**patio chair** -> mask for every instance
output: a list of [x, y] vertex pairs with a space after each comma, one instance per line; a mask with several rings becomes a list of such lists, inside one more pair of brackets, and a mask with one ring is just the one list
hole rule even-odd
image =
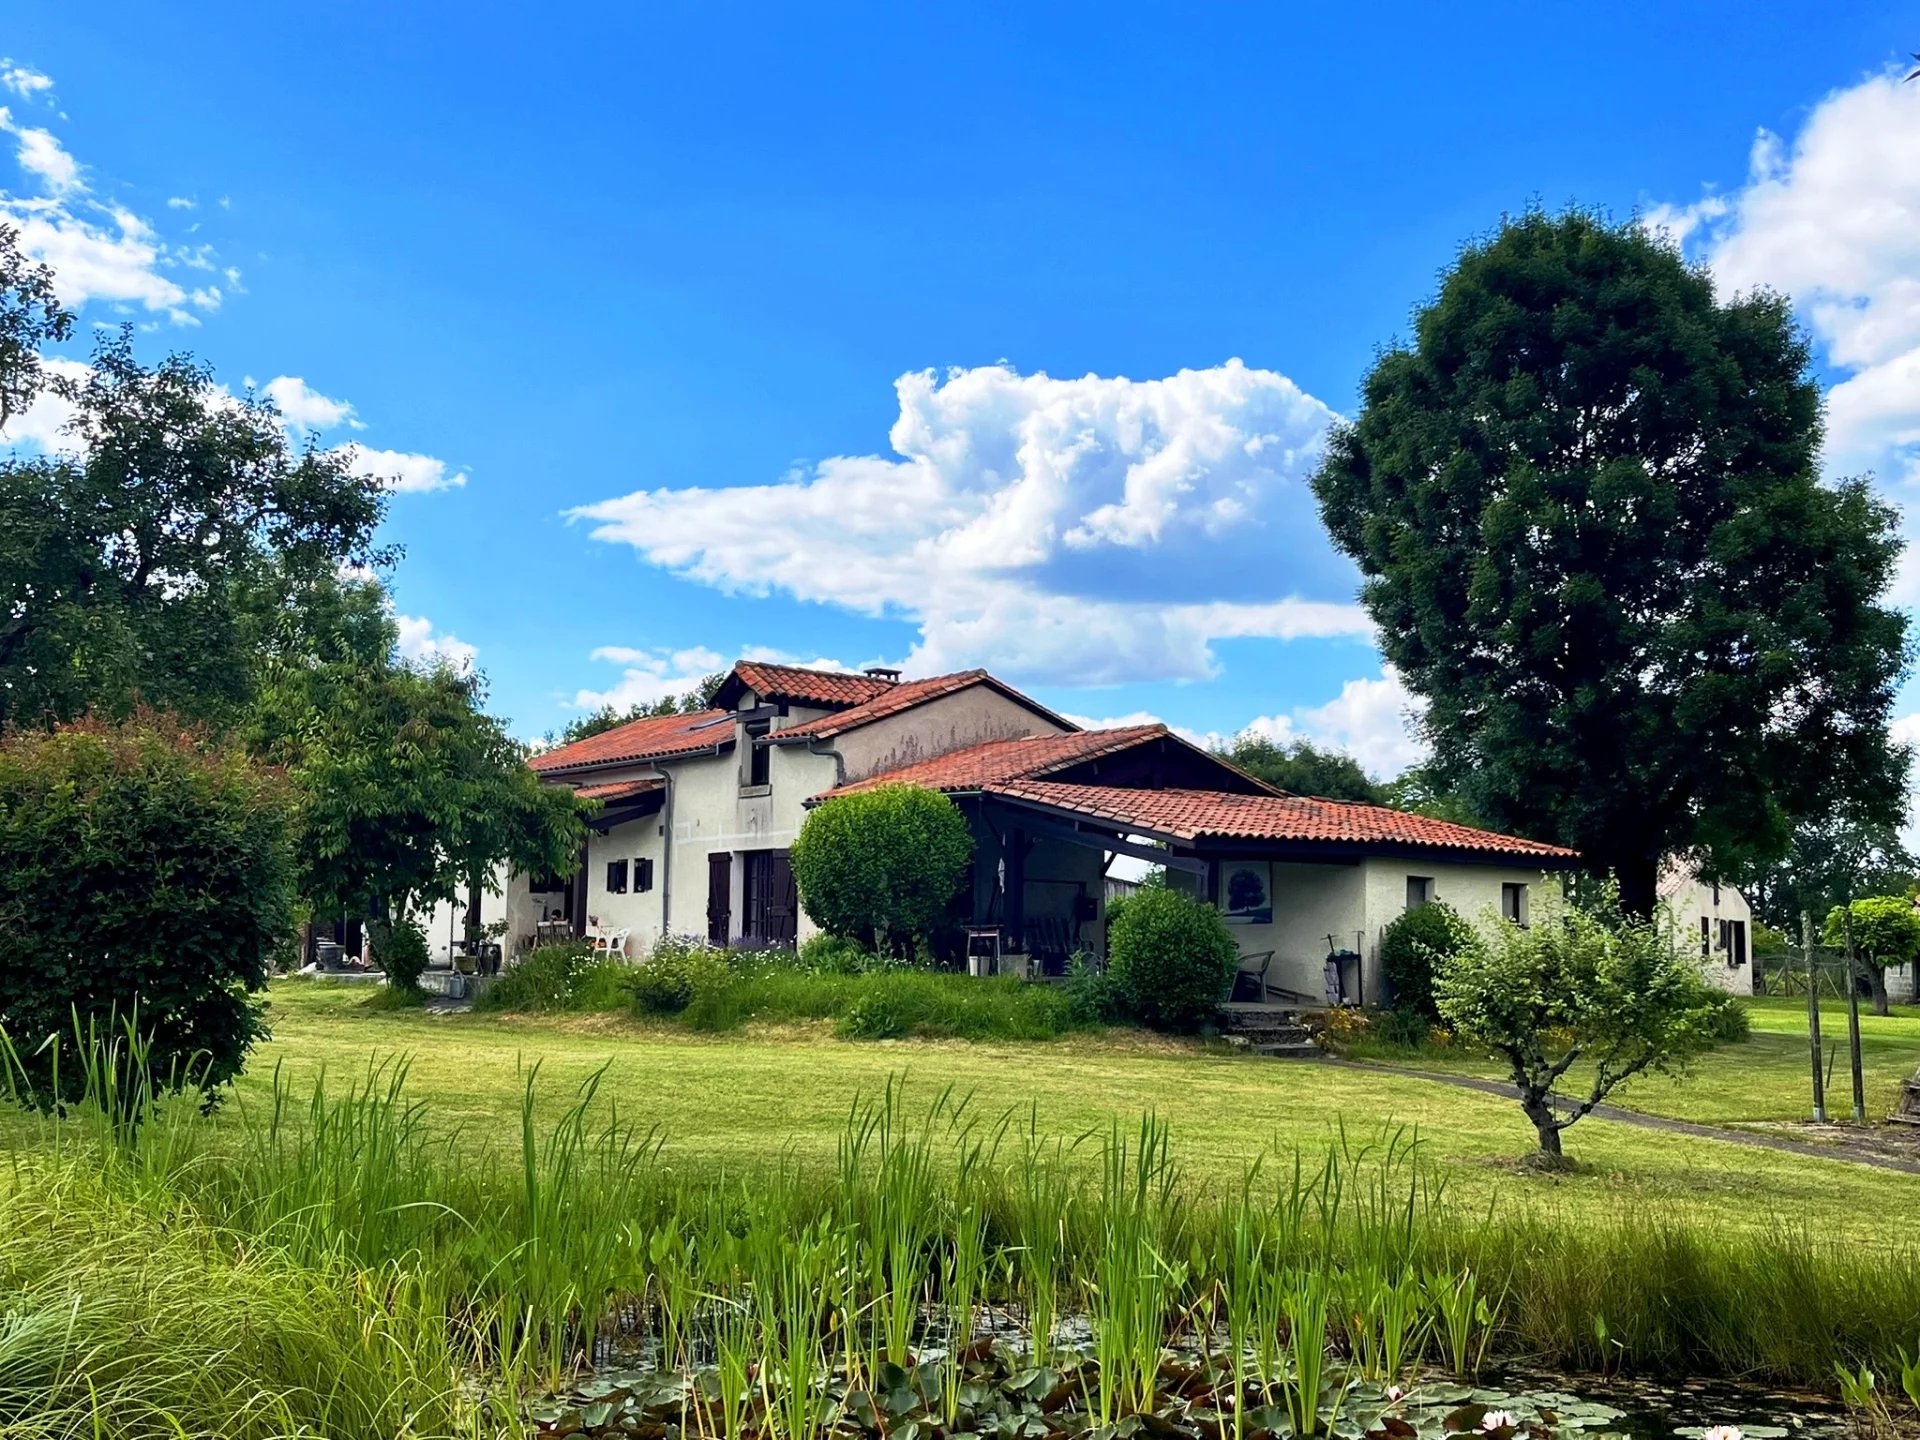
[[1268, 973], [1277, 951], [1243, 953], [1239, 958], [1230, 993], [1231, 999], [1238, 1001], [1252, 1001], [1264, 1003], [1268, 997]]
[[620, 929], [615, 931], [597, 933], [590, 938], [592, 955], [625, 958], [628, 939], [631, 933], [629, 929]]

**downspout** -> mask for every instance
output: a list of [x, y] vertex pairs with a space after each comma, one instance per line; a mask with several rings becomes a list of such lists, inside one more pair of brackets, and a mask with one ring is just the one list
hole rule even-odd
[[845, 783], [846, 777], [844, 757], [836, 749], [823, 751], [817, 747], [823, 742], [815, 737], [807, 742], [807, 750], [809, 754], [825, 757], [830, 755], [835, 764], [835, 788]]
[[661, 780], [664, 792], [662, 815], [662, 833], [661, 898], [662, 920], [660, 934], [663, 939], [671, 934], [670, 918], [673, 841], [672, 818], [674, 787], [672, 777], [656, 763], [649, 766], [650, 772]]

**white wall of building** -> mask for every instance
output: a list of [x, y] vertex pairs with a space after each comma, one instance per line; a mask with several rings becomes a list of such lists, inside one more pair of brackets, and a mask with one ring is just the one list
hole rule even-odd
[[1660, 901], [1675, 928], [1677, 945], [1699, 958], [1702, 974], [1712, 984], [1734, 995], [1753, 994], [1752, 937], [1753, 922], [1750, 905], [1737, 889], [1730, 886], [1715, 886], [1699, 879], [1691, 870], [1674, 865], [1663, 876], [1659, 891]]

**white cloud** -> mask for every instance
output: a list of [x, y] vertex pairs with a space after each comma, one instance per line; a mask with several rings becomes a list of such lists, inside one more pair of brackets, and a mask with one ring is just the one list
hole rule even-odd
[[[143, 309], [182, 324], [196, 324], [200, 315], [218, 308], [224, 295], [219, 285], [185, 283], [173, 273], [182, 269], [215, 270], [210, 248], [177, 246], [163, 239], [150, 222], [123, 204], [94, 197], [82, 166], [50, 130], [18, 122], [8, 108], [0, 105], [0, 131], [14, 137], [21, 186], [0, 188], [0, 219], [18, 228], [22, 249], [54, 268], [56, 289], [63, 303], [76, 310], [98, 301], [120, 310]], [[0, 69], [0, 81], [19, 91], [7, 77], [18, 70]], [[229, 285], [237, 284], [237, 273], [228, 268]]]
[[668, 698], [678, 699], [694, 689], [709, 675], [727, 667], [726, 658], [704, 646], [678, 650], [611, 645], [598, 647], [589, 654], [591, 660], [625, 667], [620, 679], [604, 690], [581, 688], [573, 698], [573, 706], [589, 712], [610, 706], [623, 711], [638, 705], [651, 705]]
[[[1689, 253], [1709, 263], [1719, 289], [1731, 294], [1766, 285], [1789, 295], [1838, 378], [1828, 392], [1827, 469], [1836, 475], [1876, 470], [1895, 499], [1913, 499], [1903, 488], [1920, 480], [1920, 166], [1920, 89], [1890, 70], [1824, 96], [1791, 140], [1762, 129], [1751, 144], [1747, 182], [1732, 194], [1709, 194], [1690, 206], [1660, 206], [1646, 218], [1686, 241]], [[1920, 600], [1919, 569], [1896, 592], [1904, 602]]]
[[1156, 380], [1021, 375], [1004, 366], [903, 375], [895, 384], [901, 410], [889, 436], [896, 456], [837, 456], [769, 485], [645, 490], [571, 512], [594, 523], [594, 538], [632, 545], [647, 561], [727, 592], [784, 595], [917, 622], [921, 636], [903, 665], [918, 674], [984, 664], [1011, 678], [1079, 684], [1209, 676], [1217, 668], [1210, 642], [1230, 637], [1369, 636], [1371, 628], [1356, 604], [1301, 595], [1304, 584], [1341, 597], [1351, 593], [1352, 571], [1334, 557], [1304, 484], [1334, 413], [1281, 375], [1235, 362]]
[[24, 99], [33, 99], [51, 91], [54, 83], [50, 77], [29, 65], [6, 58], [0, 60], [0, 85]]
[[171, 209], [192, 211], [197, 208], [197, 201], [189, 197], [172, 196], [167, 199], [166, 204]]
[[353, 440], [339, 448], [347, 456], [354, 473], [382, 480], [396, 493], [425, 493], [466, 486], [469, 476], [463, 471], [457, 471], [445, 461], [428, 455], [390, 450], [374, 450]]
[[1322, 705], [1296, 707], [1289, 712], [1257, 717], [1231, 735], [1208, 733], [1203, 742], [1212, 745], [1230, 741], [1238, 735], [1249, 734], [1283, 746], [1303, 740], [1350, 755], [1375, 780], [1388, 780], [1428, 758], [1428, 746], [1417, 733], [1416, 720], [1425, 703], [1406, 689], [1396, 669], [1384, 664], [1380, 678], [1358, 678], [1345, 681], [1338, 696]]
[[330, 429], [344, 422], [355, 428], [361, 428], [360, 422], [354, 418], [354, 408], [350, 403], [329, 397], [313, 389], [301, 377], [279, 376], [266, 383], [261, 392], [275, 404], [281, 415], [290, 425], [304, 429]]
[[397, 649], [403, 659], [418, 663], [448, 662], [462, 672], [471, 670], [478, 648], [449, 633], [435, 634], [431, 620], [396, 613], [393, 618], [398, 629]]
[[12, 135], [17, 143], [16, 158], [23, 170], [36, 177], [46, 189], [58, 196], [85, 189], [79, 164], [49, 130], [16, 122], [7, 106], [0, 106], [0, 130]]
[[[44, 389], [26, 410], [11, 417], [6, 426], [0, 429], [0, 442], [12, 445], [25, 445], [44, 453], [68, 452], [79, 448], [65, 430], [76, 414], [74, 405], [49, 389]], [[78, 383], [88, 376], [91, 368], [83, 362], [58, 358], [43, 358], [41, 364], [45, 373]]]

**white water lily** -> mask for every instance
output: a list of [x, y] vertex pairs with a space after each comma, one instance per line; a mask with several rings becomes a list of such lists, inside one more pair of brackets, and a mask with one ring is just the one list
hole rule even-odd
[[1702, 1440], [1744, 1440], [1743, 1432], [1735, 1425], [1718, 1425], [1704, 1431]]
[[1406, 1392], [1401, 1386], [1396, 1384], [1387, 1386], [1384, 1397], [1390, 1402], [1396, 1403], [1404, 1399]]
[[1491, 1410], [1483, 1416], [1479, 1427], [1483, 1432], [1491, 1434], [1504, 1430], [1517, 1429], [1518, 1419], [1512, 1412], [1504, 1410]]

